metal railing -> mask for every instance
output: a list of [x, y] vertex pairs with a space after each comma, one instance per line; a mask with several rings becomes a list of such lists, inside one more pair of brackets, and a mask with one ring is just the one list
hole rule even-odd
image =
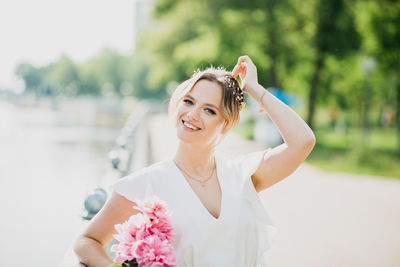
[[[123, 177], [135, 170], [146, 166], [151, 162], [150, 139], [148, 127], [148, 119], [152, 113], [165, 111], [163, 105], [156, 105], [144, 101], [138, 103], [138, 105], [128, 118], [115, 141], [114, 147], [108, 154], [109, 163], [113, 172], [113, 179], [115, 180]], [[86, 221], [91, 220], [101, 209], [107, 201], [107, 190], [102, 187], [97, 187], [90, 191], [87, 195], [84, 201], [84, 211], [81, 218]], [[79, 262], [71, 247], [65, 256], [59, 267], [70, 266], [87, 266]], [[105, 249], [108, 255], [111, 257], [110, 248], [115, 241], [107, 245]]]
[[[109, 161], [114, 171], [114, 179], [118, 179], [125, 176], [134, 169], [135, 154], [139, 154], [138, 149], [141, 155], [148, 155], [149, 151], [140, 147], [144, 144], [148, 144], [149, 141], [147, 131], [146, 119], [151, 113], [151, 107], [145, 103], [139, 103], [140, 107], [136, 111], [131, 114], [122, 128], [118, 137], [116, 138], [114, 147], [108, 154]], [[98, 187], [89, 192], [84, 201], [85, 212], [82, 216], [83, 219], [88, 220], [92, 219], [104, 205], [107, 199], [107, 192], [105, 188]], [[139, 142], [138, 139], [146, 139]]]

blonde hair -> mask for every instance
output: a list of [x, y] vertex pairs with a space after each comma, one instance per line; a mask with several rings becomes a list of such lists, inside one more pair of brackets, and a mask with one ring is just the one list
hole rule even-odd
[[176, 118], [177, 114], [177, 106], [184, 96], [189, 93], [199, 80], [206, 80], [214, 82], [220, 86], [222, 90], [222, 99], [221, 107], [222, 115], [225, 120], [223, 128], [223, 134], [227, 133], [231, 129], [240, 121], [240, 112], [244, 105], [243, 93], [236, 79], [232, 75], [231, 73], [220, 67], [218, 68], [210, 67], [202, 71], [198, 70], [188, 79], [178, 85], [171, 97], [169, 103], [168, 112], [170, 119]]

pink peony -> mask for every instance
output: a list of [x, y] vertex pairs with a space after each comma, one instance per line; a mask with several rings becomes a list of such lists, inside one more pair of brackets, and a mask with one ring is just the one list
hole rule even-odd
[[169, 217], [172, 213], [168, 208], [167, 204], [156, 196], [143, 201], [139, 200], [135, 201], [137, 206], [133, 207], [141, 212], [132, 216], [125, 222], [121, 224], [116, 224], [115, 228], [118, 233], [112, 236], [120, 243], [111, 247], [111, 251], [115, 252], [116, 256], [114, 260], [117, 264], [121, 264], [126, 263], [135, 259], [140, 267], [171, 266], [176, 265], [176, 261], [174, 249], [171, 243], [173, 240], [173, 229], [170, 222]]
[[121, 224], [117, 224], [114, 226], [118, 234], [113, 235], [114, 238], [119, 241], [119, 244], [116, 244], [111, 247], [111, 251], [116, 252], [118, 256], [114, 259], [116, 263], [121, 264], [127, 260], [132, 260], [134, 257], [131, 252], [132, 247], [134, 243], [138, 237], [143, 238], [150, 234], [146, 231], [147, 227], [148, 218], [139, 213], [132, 216], [125, 222]]
[[135, 201], [137, 205], [137, 206], [132, 207], [138, 210], [147, 215], [150, 219], [161, 218], [166, 218], [172, 214], [172, 211], [170, 211], [165, 201], [161, 200], [156, 196], [155, 195], [151, 197], [151, 198], [143, 200], [137, 200]]
[[167, 266], [176, 266], [176, 260], [173, 247], [167, 240], [162, 240], [156, 235], [152, 235], [143, 240], [138, 241], [136, 248], [133, 247], [132, 255], [133, 253], [140, 267]]
[[129, 261], [133, 259], [134, 259], [134, 255], [132, 253], [132, 245], [124, 244], [116, 244], [111, 247], [111, 251], [118, 253], [114, 260], [115, 263], [121, 264], [125, 262], [125, 261]]
[[173, 229], [170, 222], [168, 218], [162, 218], [162, 217], [152, 221], [152, 224], [149, 230], [152, 234], [156, 234], [162, 240], [166, 239], [171, 242], [172, 242], [173, 236], [174, 236], [173, 231]]

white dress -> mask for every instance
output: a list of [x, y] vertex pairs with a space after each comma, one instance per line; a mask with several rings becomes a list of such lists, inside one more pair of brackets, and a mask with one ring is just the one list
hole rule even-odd
[[251, 176], [257, 169], [264, 154], [269, 150], [255, 152], [230, 159], [215, 154], [217, 175], [222, 194], [220, 215], [217, 219], [207, 210], [171, 158], [161, 161], [127, 176], [114, 183], [112, 187], [118, 193], [134, 202], [136, 198], [142, 199], [154, 194], [167, 203], [172, 212], [171, 222], [175, 232], [174, 243], [173, 243], [179, 267], [228, 267], [236, 266], [241, 267], [266, 266], [263, 257], [264, 252], [271, 247], [272, 242], [276, 235], [277, 229], [265, 209], [252, 183]]

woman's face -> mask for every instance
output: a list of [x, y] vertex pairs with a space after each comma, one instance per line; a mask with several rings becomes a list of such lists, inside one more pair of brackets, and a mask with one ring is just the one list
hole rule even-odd
[[182, 141], [189, 143], [194, 143], [213, 146], [218, 138], [219, 138], [223, 129], [224, 121], [221, 111], [222, 89], [218, 84], [207, 80], [199, 80], [196, 84], [181, 100], [178, 104], [176, 125], [178, 138]]

